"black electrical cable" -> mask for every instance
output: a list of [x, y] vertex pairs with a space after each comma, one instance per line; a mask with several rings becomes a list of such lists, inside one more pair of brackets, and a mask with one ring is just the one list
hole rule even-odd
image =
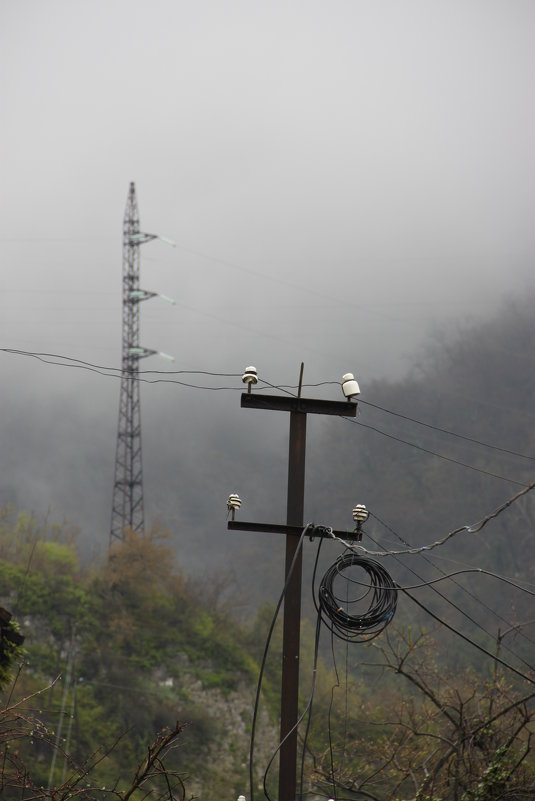
[[[495, 639], [494, 635], [476, 620], [464, 609], [452, 600], [432, 584], [430, 584], [430, 589], [491, 639]], [[501, 615], [486, 604], [479, 597], [468, 590], [449, 576], [453, 583], [497, 618], [511, 627], [511, 623]], [[534, 666], [527, 662], [519, 655], [503, 642], [501, 646], [513, 656], [518, 659], [530, 670], [534, 670]], [[372, 514], [374, 518], [389, 531], [395, 535], [404, 544], [410, 546], [408, 542], [383, 521], [376, 514]], [[423, 577], [397, 556], [393, 554], [393, 558], [405, 569], [422, 581]], [[441, 568], [436, 565], [427, 557], [423, 554], [419, 555], [436, 570], [445, 575]], [[535, 642], [521, 631], [521, 636], [533, 645]], [[380, 545], [367, 531], [367, 535], [376, 545]]]
[[485, 475], [504, 481], [521, 486], [525, 486], [525, 482], [519, 481], [469, 464], [445, 455], [403, 439], [378, 428], [347, 417], [340, 418], [352, 424], [358, 425], [399, 443], [409, 446], [427, 454], [440, 458], [443, 460]]
[[[535, 456], [533, 456], [485, 442], [474, 437], [431, 424], [389, 409], [359, 397], [358, 402], [360, 406], [367, 406], [407, 421], [452, 437], [466, 441], [470, 443], [506, 454], [527, 460], [535, 461]], [[278, 389], [294, 396], [296, 396], [288, 390], [299, 388], [295, 385], [279, 385], [273, 384], [262, 378], [264, 383], [274, 389]], [[340, 386], [340, 382], [334, 381], [323, 381], [311, 384], [303, 384], [303, 386], [312, 387], [317, 387], [327, 385]], [[372, 429], [382, 434], [396, 439], [393, 435], [389, 435], [385, 432], [378, 429]], [[417, 448], [420, 447], [413, 443], [405, 443]], [[351, 419], [350, 422], [358, 422]], [[400, 439], [396, 441], [405, 442]]]
[[[29, 356], [47, 364], [68, 367], [76, 367], [108, 377], [122, 377], [122, 368], [103, 366], [59, 354], [26, 351], [12, 348], [0, 348], [0, 352], [17, 355]], [[468, 442], [527, 460], [535, 461], [535, 457], [485, 442], [478, 439], [427, 423], [391, 410], [374, 403], [360, 399], [359, 403], [422, 426]], [[154, 380], [137, 378], [142, 375], [152, 374], [157, 375], [175, 375], [184, 374], [226, 377], [240, 377], [239, 373], [224, 373], [195, 370], [162, 371], [154, 370], [140, 370], [131, 378], [149, 383], [172, 383], [196, 389], [244, 391], [239, 387], [209, 387], [182, 382], [166, 378]], [[370, 425], [352, 419], [344, 418], [349, 422], [362, 426], [393, 440], [480, 473], [521, 485], [522, 483], [446, 456], [408, 441]], [[260, 381], [271, 388], [280, 390], [293, 397], [297, 395], [289, 390], [297, 388], [293, 385], [276, 385], [261, 377]], [[307, 387], [316, 387], [326, 385], [338, 385], [338, 382], [323, 381], [315, 383], [301, 385]], [[63, 362], [49, 360], [62, 358]]]
[[[396, 611], [398, 592], [396, 585], [384, 567], [377, 562], [350, 552], [339, 557], [324, 574], [318, 589], [318, 603], [323, 622], [337, 637], [345, 641], [358, 642], [366, 642], [378, 636], [391, 621]], [[346, 571], [354, 567], [359, 567], [367, 574], [370, 581], [366, 592], [359, 598], [351, 599], [346, 609], [341, 605], [343, 599], [335, 593], [335, 581]], [[363, 611], [358, 611], [367, 595], [371, 596], [368, 608]], [[356, 606], [355, 611], [350, 611]]]
[[[422, 579], [421, 583], [412, 585], [401, 585], [396, 583], [396, 587], [399, 591], [404, 590], [410, 590], [428, 587], [446, 580], [452, 580], [452, 578], [459, 575], [475, 573], [488, 576], [497, 579], [514, 588], [523, 591], [532, 596], [535, 596], [535, 592], [528, 589], [507, 578], [493, 572], [480, 568], [466, 568], [447, 574], [445, 573], [441, 576], [437, 578], [428, 580], [427, 581]], [[346, 580], [351, 583], [368, 588], [379, 588], [378, 585], [371, 585], [353, 578], [348, 577]], [[349, 599], [355, 601], [360, 599]]]
[[535, 685], [535, 678], [532, 678], [523, 673], [516, 668], [474, 641], [454, 627], [439, 617], [414, 597], [406, 590], [402, 590], [410, 599], [431, 617], [450, 631], [458, 636], [481, 652], [508, 669], [513, 672], [521, 678], [530, 683]]
[[[44, 363], [67, 367], [76, 367], [108, 377], [124, 377], [121, 368], [105, 367], [101, 368], [90, 363], [57, 354], [44, 354], [0, 347], [0, 352], [30, 356]], [[346, 421], [371, 430], [387, 438], [467, 469], [520, 486], [524, 486], [523, 482], [477, 467], [403, 439], [378, 428], [353, 419], [342, 417]], [[229, 376], [238, 376], [238, 374], [211, 373], [202, 371], [138, 371], [132, 378], [141, 382], [150, 384], [165, 383], [174, 384], [189, 388], [213, 391], [242, 391], [241, 387], [213, 387], [203, 386], [166, 378], [160, 379], [148, 379], [138, 377], [146, 373], [169, 375], [184, 373]], [[535, 458], [504, 449], [444, 430], [444, 432], [506, 453], [528, 459]], [[262, 383], [296, 397], [294, 393], [281, 386], [273, 385], [265, 379], [261, 379]], [[43, 356], [63, 359], [63, 362], [51, 361]], [[318, 386], [322, 384], [334, 382], [323, 382], [309, 386]], [[421, 423], [427, 427], [434, 428], [428, 424]], [[102, 372], [107, 369], [114, 372]], [[74, 362], [68, 365], [65, 361]]]
[[[519, 481], [475, 466], [437, 452], [384, 431], [381, 429], [352, 418], [342, 416], [339, 418], [351, 424], [358, 425], [381, 435], [387, 438], [443, 460], [471, 470], [475, 472], [520, 486], [525, 486], [525, 482]], [[296, 397], [296, 394], [281, 386], [270, 384], [266, 379], [262, 379], [264, 383], [275, 389], [280, 389], [292, 397]]]
[[[120, 379], [124, 378], [146, 384], [157, 384], [162, 383], [173, 384], [190, 388], [212, 391], [227, 391], [242, 392], [244, 388], [233, 386], [213, 387], [193, 384], [170, 378], [151, 379], [139, 377], [148, 374], [172, 375], [183, 374], [194, 374], [225, 377], [229, 375], [233, 376], [236, 374], [220, 374], [203, 371], [140, 371], [130, 374], [125, 372], [120, 368], [102, 367], [80, 360], [53, 354], [41, 354], [0, 348], [0, 352], [12, 353], [29, 356], [43, 363], [57, 366], [80, 369], [100, 375]], [[63, 359], [65, 361], [54, 361], [55, 358]], [[52, 358], [43, 358], [48, 355]], [[106, 369], [113, 372], [104, 372]]]
[[520, 458], [532, 461], [535, 461], [535, 457], [512, 450], [484, 442], [475, 438], [446, 429], [388, 409], [372, 402], [359, 399], [359, 403], [370, 407], [399, 418], [416, 424], [421, 426], [480, 446]]
[[470, 534], [477, 534], [492, 520], [496, 518], [522, 497], [535, 489], [535, 482], [523, 487], [523, 488], [493, 511], [476, 523], [469, 525], [460, 526], [449, 532], [442, 538], [427, 545], [410, 548], [406, 550], [388, 551], [371, 551], [360, 545], [352, 545], [344, 541], [342, 538], [336, 537], [348, 548], [359, 551], [369, 556], [388, 556], [406, 554], [418, 554], [424, 551], [429, 551], [435, 548], [443, 545], [453, 537], [462, 532], [466, 532]]

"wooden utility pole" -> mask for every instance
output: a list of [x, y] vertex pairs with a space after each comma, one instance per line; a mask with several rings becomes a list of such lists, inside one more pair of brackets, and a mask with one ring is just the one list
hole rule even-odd
[[[300, 632], [302, 576], [302, 552], [296, 553], [304, 523], [304, 506], [306, 431], [307, 413], [356, 417], [357, 404], [347, 401], [329, 401], [300, 398], [303, 368], [301, 364], [301, 370], [298, 397], [259, 394], [250, 392], [241, 394], [241, 407], [246, 408], [285, 411], [290, 413], [287, 507], [287, 526], [229, 521], [228, 528], [234, 530], [285, 532], [286, 538], [285, 584], [294, 558], [296, 558], [292, 574], [287, 586], [284, 601], [281, 707], [279, 786], [278, 801], [296, 801], [297, 736]], [[335, 532], [340, 535], [352, 537], [348, 532]]]

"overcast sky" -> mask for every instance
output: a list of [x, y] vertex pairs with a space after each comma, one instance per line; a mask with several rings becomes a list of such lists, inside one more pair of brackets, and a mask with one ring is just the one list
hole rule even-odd
[[[154, 241], [142, 248], [141, 286], [176, 298], [176, 307], [153, 300], [142, 305], [141, 345], [175, 355], [175, 368], [236, 373], [252, 362], [272, 383], [296, 382], [300, 362], [305, 361], [305, 381], [334, 380], [350, 369], [364, 382], [374, 377], [401, 376], [417, 359], [418, 348], [437, 330], [453, 330], [491, 313], [504, 296], [531, 289], [535, 244], [534, 5], [531, 0], [279, 1], [92, 0], [0, 0], [0, 142], [2, 158], [0, 189], [0, 347], [56, 353], [105, 365], [120, 366], [122, 221], [130, 180], [136, 183], [142, 229], [172, 237], [176, 250]], [[7, 404], [16, 403], [28, 418], [49, 407], [71, 419], [72, 432], [92, 422], [109, 447], [108, 480], [111, 484], [119, 383], [0, 353]], [[200, 406], [224, 427], [226, 411], [238, 398], [171, 387], [143, 388], [143, 417], [177, 429], [177, 419], [162, 420], [162, 410]], [[199, 448], [209, 448], [201, 426], [193, 438]], [[170, 369], [154, 358], [143, 367]], [[57, 453], [54, 474], [62, 473], [62, 455]], [[106, 508], [111, 501], [111, 496], [92, 499]], [[150, 449], [150, 433], [144, 429], [144, 445]]]

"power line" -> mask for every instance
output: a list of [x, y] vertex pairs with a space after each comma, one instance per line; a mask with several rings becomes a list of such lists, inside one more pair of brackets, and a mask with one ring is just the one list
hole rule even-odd
[[[410, 594], [409, 589], [398, 585], [400, 590], [404, 593], [434, 619], [441, 624], [473, 646], [491, 658], [512, 671], [529, 682], [535, 684], [535, 680], [527, 676], [513, 666], [503, 660], [483, 647], [451, 625], [444, 621], [419, 601]], [[429, 587], [464, 616], [478, 628], [490, 637], [492, 636], [483, 626], [473, 619], [470, 615], [433, 586]], [[504, 649], [521, 661], [528, 669], [533, 670], [533, 666], [528, 663], [511, 649], [507, 646], [503, 645]], [[394, 558], [407, 569], [419, 578], [421, 578], [416, 572], [406, 565], [402, 563], [397, 556], [393, 554]], [[525, 589], [519, 586], [518, 589]], [[527, 591], [531, 595], [535, 594]], [[495, 576], [499, 578], [503, 577]]]
[[[427, 556], [424, 554], [420, 554], [421, 558], [435, 570], [442, 574], [442, 576], [447, 576], [452, 583], [469, 597], [490, 613], [498, 620], [506, 624], [510, 629], [515, 628], [510, 621], [503, 617], [500, 613], [493, 609], [478, 596], [469, 590], [453, 578], [453, 574], [448, 575]], [[433, 585], [430, 588], [477, 627], [494, 640], [494, 636], [479, 623], [472, 618], [468, 613], [445, 595]], [[377, 521], [408, 547], [409, 543], [375, 514], [373, 516]], [[392, 557], [407, 570], [419, 579], [423, 578], [416, 571], [399, 559], [399, 557]], [[534, 668], [505, 644], [504, 648], [523, 662], [530, 669]], [[535, 645], [533, 639], [526, 635], [524, 631], [519, 630], [520, 636], [532, 645]], [[494, 574], [498, 578], [514, 585], [516, 584], [512, 579]], [[368, 535], [377, 546], [378, 544], [368, 533]], [[466, 566], [468, 570], [472, 571], [476, 569]], [[525, 587], [517, 585], [519, 589], [525, 590]], [[528, 594], [535, 594], [527, 590]]]
[[464, 640], [475, 648], [514, 673], [531, 684], [535, 684], [535, 679], [528, 676], [501, 658], [496, 654], [492, 653], [461, 632], [450, 624], [443, 620], [429, 609], [421, 602], [416, 599], [408, 590], [402, 590], [409, 598], [433, 619], [453, 633]]
[[[438, 578], [427, 580], [422, 579], [421, 583], [412, 585], [401, 585], [396, 582], [396, 589], [400, 591], [410, 590], [431, 587], [436, 584], [446, 580], [452, 580], [455, 576], [467, 574], [474, 574], [485, 575], [501, 581], [506, 584], [535, 597], [535, 591], [532, 591], [508, 578], [483, 568], [466, 568], [447, 574], [445, 573]], [[360, 586], [375, 589], [382, 589], [382, 583], [375, 584], [368, 582], [359, 581], [353, 578], [347, 578], [347, 582], [356, 584]]]
[[[494, 640], [496, 638], [486, 628], [472, 617], [467, 611], [457, 604], [430, 582], [424, 583], [423, 587], [428, 583], [429, 588], [470, 622], [490, 638]], [[500, 620], [510, 626], [512, 624], [486, 604], [477, 596], [467, 590], [460, 584], [454, 580], [452, 576], [447, 576], [453, 583], [471, 597], [488, 611]], [[423, 580], [420, 574], [411, 567], [403, 562], [398, 556], [392, 556], [396, 561], [418, 579]], [[533, 666], [524, 660], [520, 655], [516, 653], [507, 645], [503, 643], [503, 648], [508, 651], [511, 655], [520, 660], [529, 670], [533, 670]], [[422, 554], [422, 558], [437, 570], [442, 571], [434, 565], [428, 557]], [[377, 546], [378, 544], [368, 532], [367, 535]], [[534, 642], [528, 637], [522, 633], [525, 639], [531, 643]], [[399, 588], [402, 589], [412, 589], [409, 587]], [[399, 534], [395, 535], [403, 541]]]
[[[76, 367], [108, 377], [122, 378], [121, 368], [108, 367], [96, 365], [85, 361], [61, 355], [35, 352], [6, 348], [0, 348], [0, 352], [11, 354], [28, 356], [44, 363], [65, 367]], [[478, 473], [504, 481], [522, 487], [526, 486], [524, 482], [478, 467], [414, 443], [370, 425], [357, 420], [349, 420], [354, 424], [373, 431], [387, 438], [443, 460]], [[213, 391], [242, 391], [241, 387], [229, 386], [213, 387], [185, 382], [170, 378], [163, 378], [153, 379], [140, 377], [138, 381], [149, 384], [168, 383], [195, 389]], [[239, 373], [222, 373], [207, 371], [140, 371], [140, 375], [154, 374], [163, 376], [184, 374], [226, 377], [240, 377]], [[501, 448], [469, 438], [475, 444], [481, 444], [487, 447], [527, 459], [535, 458], [506, 449]], [[295, 398], [295, 393], [291, 392], [283, 384], [279, 386], [271, 383], [265, 379], [261, 379], [262, 384], [274, 389], [278, 389]], [[303, 384], [302, 387], [314, 387], [336, 383], [327, 381], [310, 384]], [[466, 439], [465, 435], [451, 434]], [[60, 358], [65, 361], [53, 361]]]
[[525, 483], [469, 464], [461, 461], [408, 441], [384, 431], [374, 426], [369, 425], [356, 420], [351, 420], [352, 423], [373, 431], [387, 438], [409, 446], [427, 454], [437, 457], [443, 460], [485, 475], [520, 486], [525, 486]]
[[[386, 529], [390, 532], [400, 541], [408, 547], [412, 547], [403, 537], [374, 513], [369, 512], [370, 517], [374, 518]], [[435, 552], [434, 559], [441, 559], [460, 566], [461, 570], [472, 571], [477, 571], [480, 569], [459, 560], [437, 555]], [[440, 572], [444, 576], [449, 575], [443, 572], [429, 557], [427, 557], [421, 552], [420, 556], [426, 561], [436, 570]], [[500, 574], [493, 574], [502, 580], [514, 584], [514, 578]], [[525, 585], [535, 588], [535, 583], [527, 581], [523, 581]], [[389, 551], [388, 555], [395, 555], [395, 551]], [[368, 534], [369, 538], [375, 542], [372, 537]], [[462, 585], [456, 585], [463, 589]]]
[[[359, 398], [359, 405], [367, 406], [399, 418], [416, 424], [421, 426], [471, 443], [476, 445], [501, 452], [505, 454], [532, 461], [535, 461], [535, 456], [528, 455], [517, 451], [492, 444], [471, 436], [438, 426], [429, 423], [389, 409], [378, 404]], [[314, 387], [329, 385], [339, 386], [341, 382], [333, 381], [324, 381], [312, 384], [308, 384], [305, 386]], [[266, 381], [264, 382], [275, 389], [279, 389], [285, 391], [292, 389], [297, 389], [297, 385], [273, 385]]]
[[421, 426], [483, 447], [531, 461], [535, 461], [535, 457], [512, 450], [484, 442], [484, 441], [437, 426], [431, 424], [386, 408], [372, 402], [359, 399], [359, 403], [381, 411], [388, 414], [416, 424]]
[[[87, 361], [59, 354], [40, 352], [34, 352], [15, 349], [4, 348], [0, 348], [0, 352], [3, 352], [11, 354], [28, 356], [36, 358], [48, 358], [61, 359], [67, 362], [72, 362], [81, 366], [91, 367], [97, 369], [111, 371], [121, 374], [123, 368], [95, 364]], [[231, 373], [217, 372], [198, 370], [168, 370], [164, 371], [158, 370], [138, 370], [139, 374], [154, 374], [175, 375], [184, 374], [193, 375], [197, 374], [221, 377], [241, 377], [242, 373]], [[60, 362], [46, 362], [63, 366], [71, 366]]]
[[[408, 441], [370, 425], [354, 419], [346, 418], [342, 418], [352, 423], [373, 431], [383, 436], [441, 459], [476, 472], [523, 487], [525, 483], [475, 466], [424, 447], [412, 442]], [[279, 387], [264, 380], [264, 384], [268, 384], [270, 387], [280, 389], [295, 398], [295, 393], [291, 392], [284, 386]], [[321, 382], [326, 384], [339, 382]], [[363, 402], [359, 400], [359, 403]]]
[[370, 556], [376, 556], [381, 557], [386, 556], [410, 554], [419, 554], [433, 549], [444, 544], [456, 535], [464, 531], [473, 534], [480, 532], [489, 522], [497, 517], [520, 498], [535, 489], [535, 482], [526, 486], [514, 496], [503, 503], [495, 510], [487, 515], [478, 522], [474, 524], [461, 526], [451, 531], [442, 538], [428, 545], [416, 547], [411, 547], [403, 550], [389, 551], [372, 551], [359, 544], [348, 543], [335, 536], [334, 539], [338, 539], [348, 548], [354, 550], [358, 550]]

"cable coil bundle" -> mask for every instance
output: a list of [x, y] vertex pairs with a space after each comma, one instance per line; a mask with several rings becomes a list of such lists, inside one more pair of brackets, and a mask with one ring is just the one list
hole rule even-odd
[[[319, 608], [323, 621], [337, 637], [349, 642], [366, 642], [379, 635], [392, 619], [396, 611], [398, 590], [396, 585], [387, 571], [377, 562], [353, 553], [348, 553], [339, 557], [326, 572], [321, 580], [318, 592]], [[335, 580], [354, 567], [362, 567], [369, 579], [369, 584], [358, 581], [348, 575], [342, 577], [350, 584], [367, 588], [357, 597], [349, 597], [349, 590], [345, 599], [334, 591]], [[368, 608], [360, 612], [351, 610], [362, 610], [363, 601], [371, 594], [371, 599]]]

